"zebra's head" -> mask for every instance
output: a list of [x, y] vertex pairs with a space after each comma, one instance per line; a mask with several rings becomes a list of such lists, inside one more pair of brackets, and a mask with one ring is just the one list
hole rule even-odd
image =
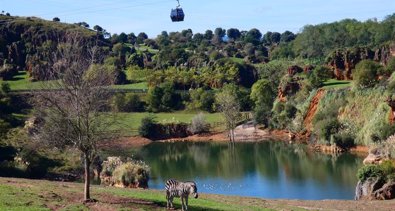
[[198, 198], [197, 188], [196, 183], [193, 182], [191, 185], [190, 189], [190, 193], [192, 194], [194, 198]]

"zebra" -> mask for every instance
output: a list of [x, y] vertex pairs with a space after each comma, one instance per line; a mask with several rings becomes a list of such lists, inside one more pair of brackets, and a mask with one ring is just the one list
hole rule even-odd
[[174, 208], [173, 203], [174, 196], [175, 197], [179, 197], [181, 198], [182, 206], [182, 211], [186, 211], [188, 208], [188, 198], [189, 194], [192, 194], [194, 198], [198, 198], [197, 187], [196, 183], [191, 181], [185, 182], [181, 182], [177, 181], [174, 179], [170, 179], [166, 181], [165, 185], [167, 204], [167, 209]]

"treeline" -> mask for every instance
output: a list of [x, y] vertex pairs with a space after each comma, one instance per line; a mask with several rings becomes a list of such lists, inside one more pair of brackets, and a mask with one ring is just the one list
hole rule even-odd
[[[244, 31], [234, 28], [227, 29], [219, 28], [201, 33], [194, 33], [190, 28], [179, 32], [163, 32], [154, 38], [150, 38], [143, 31], [136, 35], [132, 33], [111, 34], [97, 24], [91, 30], [88, 23], [82, 22], [71, 24], [62, 24], [58, 18], [48, 21], [32, 17], [25, 18], [2, 15], [0, 29], [0, 78], [11, 79], [16, 70], [27, 70], [32, 80], [45, 80], [45, 74], [41, 70], [48, 69], [52, 65], [48, 54], [53, 53], [69, 31], [79, 31], [86, 37], [88, 42], [102, 46], [102, 52], [105, 57], [102, 62], [118, 75], [115, 83], [127, 83], [124, 69], [137, 68], [155, 70], [167, 70], [172, 67], [181, 68], [188, 71], [192, 68], [196, 70], [194, 75], [206, 71], [203, 69], [216, 70], [223, 63], [235, 65], [241, 75], [248, 75], [255, 71], [253, 66], [244, 65], [266, 63], [272, 60], [302, 58], [318, 64], [325, 62], [325, 58], [333, 54], [335, 50], [347, 48], [366, 47], [373, 49], [378, 48], [386, 44], [394, 38], [395, 15], [391, 15], [380, 21], [372, 19], [364, 22], [348, 19], [337, 22], [305, 26], [299, 34], [295, 34], [289, 31], [263, 33], [255, 28], [248, 31]], [[226, 78], [233, 78], [234, 72], [222, 72]], [[212, 88], [223, 86], [213, 80], [210, 84]], [[160, 81], [168, 73], [164, 73], [151, 81]], [[253, 83], [254, 77], [249, 77], [253, 81], [241, 83], [247, 85]], [[218, 79], [228, 83], [227, 79]], [[235, 81], [243, 81], [240, 77]]]

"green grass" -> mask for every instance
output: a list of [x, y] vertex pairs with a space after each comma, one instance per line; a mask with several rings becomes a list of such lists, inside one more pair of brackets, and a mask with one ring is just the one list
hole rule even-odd
[[15, 91], [16, 90], [29, 90], [40, 89], [42, 88], [44, 83], [47, 83], [45, 82], [40, 82], [42, 81], [35, 82], [31, 82], [29, 79], [29, 77], [26, 71], [19, 71], [17, 75], [12, 78], [14, 79], [10, 80], [6, 80], [3, 82], [7, 82], [10, 86], [11, 90]]
[[[151, 113], [145, 112], [141, 113], [120, 113], [116, 115], [119, 121], [119, 125], [117, 129], [119, 129], [128, 135], [137, 135], [137, 131], [141, 124], [141, 120], [145, 117]], [[156, 120], [160, 123], [181, 122], [190, 123], [192, 119], [198, 112], [189, 113], [179, 112], [174, 113], [159, 113], [153, 114], [156, 116]], [[205, 115], [207, 123], [223, 122], [223, 118], [220, 113], [207, 113]]]
[[140, 89], [146, 90], [148, 89], [148, 85], [147, 82], [140, 82], [138, 83], [127, 84], [119, 85], [112, 85], [111, 88], [118, 89], [137, 89], [142, 90]]
[[160, 51], [157, 49], [153, 49], [149, 47], [144, 45], [140, 45], [137, 49], [136, 47], [137, 50], [142, 51], [147, 51], [154, 54], [158, 53]]
[[[75, 183], [53, 182], [41, 180], [33, 180], [9, 178], [0, 178], [0, 210], [24, 210], [28, 211], [45, 210], [95, 210], [98, 208], [105, 210], [166, 210], [166, 201], [164, 191], [154, 190], [128, 189], [107, 187], [94, 185], [91, 186], [91, 196], [98, 202], [88, 204], [82, 203], [83, 184]], [[189, 199], [189, 206], [190, 210], [195, 210], [218, 211], [223, 210], [227, 211], [250, 210], [294, 210], [300, 208], [295, 206], [284, 205], [273, 200], [270, 205], [266, 200], [254, 198], [249, 198], [204, 194], [200, 194], [199, 199]], [[174, 201], [175, 208], [180, 209], [181, 205], [180, 199], [176, 198]]]
[[351, 87], [351, 83], [352, 81], [339, 80], [333, 79], [331, 79], [329, 80], [325, 82], [324, 81], [324, 85], [323, 88], [327, 89], [331, 89], [335, 88], [338, 89]]
[[243, 62], [244, 64], [244, 59], [243, 58], [231, 57], [230, 56], [230, 60], [234, 62], [242, 64]]

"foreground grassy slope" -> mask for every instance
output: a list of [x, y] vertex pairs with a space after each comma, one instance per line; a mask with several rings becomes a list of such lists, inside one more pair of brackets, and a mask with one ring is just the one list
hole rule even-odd
[[[163, 191], [113, 188], [92, 185], [92, 196], [98, 202], [90, 203], [83, 203], [81, 199], [83, 195], [83, 184], [60, 182], [52, 182], [40, 180], [33, 180], [9, 178], [0, 178], [0, 210], [23, 210], [27, 211], [34, 210], [121, 210], [166, 210], [166, 201]], [[395, 200], [387, 201], [350, 201], [332, 200], [312, 201], [290, 200], [270, 200], [255, 198], [250, 198], [205, 194], [200, 194], [198, 199], [189, 199], [189, 210], [205, 210], [209, 211], [230, 210], [332, 210], [391, 210], [395, 205]], [[180, 200], [175, 198], [175, 207], [180, 211]]]

